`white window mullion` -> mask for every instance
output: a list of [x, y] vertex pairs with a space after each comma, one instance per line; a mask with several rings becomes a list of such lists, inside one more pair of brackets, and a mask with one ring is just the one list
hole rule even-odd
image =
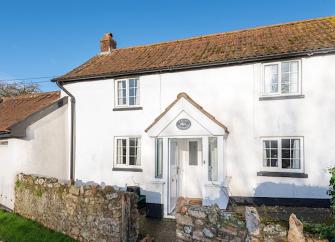
[[127, 138], [126, 141], [126, 165], [129, 166], [129, 157], [130, 151], [129, 142], [129, 138]]
[[278, 145], [278, 169], [281, 170], [282, 164], [282, 148], [281, 150], [282, 145], [281, 138], [279, 138], [277, 139]]
[[282, 64], [280, 61], [278, 64], [278, 94], [282, 94]]
[[129, 79], [127, 79], [126, 82], [126, 105], [129, 106]]

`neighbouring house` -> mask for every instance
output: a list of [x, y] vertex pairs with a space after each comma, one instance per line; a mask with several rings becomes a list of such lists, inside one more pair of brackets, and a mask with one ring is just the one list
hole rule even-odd
[[335, 16], [215, 34], [142, 46], [118, 48], [112, 34], [105, 34], [101, 40], [101, 52], [77, 68], [54, 80], [71, 99], [71, 157], [72, 177], [85, 181], [94, 181], [124, 187], [132, 185], [139, 186], [146, 197], [149, 211], [167, 216], [173, 215], [177, 196], [201, 199], [204, 204], [218, 203], [221, 208], [226, 208], [228, 201], [243, 203], [259, 203], [283, 205], [329, 206], [327, 168], [335, 165], [335, 109]]
[[60, 179], [69, 179], [69, 149], [68, 120], [67, 107], [68, 97], [60, 97], [60, 92], [50, 92], [48, 93], [38, 93], [0, 99], [0, 198], [0, 204], [10, 209], [14, 209], [14, 188], [16, 175], [21, 172], [32, 174], [42, 174], [48, 176], [56, 177]]

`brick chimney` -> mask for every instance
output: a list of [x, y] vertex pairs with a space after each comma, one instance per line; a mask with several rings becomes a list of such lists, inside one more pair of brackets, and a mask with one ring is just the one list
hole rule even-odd
[[100, 46], [101, 54], [106, 54], [111, 53], [112, 50], [116, 48], [116, 42], [113, 38], [113, 37], [112, 33], [107, 33], [101, 38], [100, 42]]

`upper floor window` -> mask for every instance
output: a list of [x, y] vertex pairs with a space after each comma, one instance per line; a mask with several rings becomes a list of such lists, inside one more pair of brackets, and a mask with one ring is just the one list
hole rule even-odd
[[291, 170], [294, 171], [298, 171], [302, 169], [302, 138], [296, 137], [292, 138], [286, 137], [284, 138], [269, 138], [263, 139], [263, 167], [268, 168], [272, 170], [280, 170], [287, 171]]
[[301, 64], [299, 60], [295, 60], [291, 61], [287, 61], [268, 63], [263, 65], [263, 96], [282, 95], [292, 95], [301, 93], [301, 77], [300, 68]]
[[122, 107], [137, 106], [140, 104], [139, 91], [139, 80], [136, 78], [131, 78], [127, 79], [115, 80], [116, 86], [116, 96], [116, 106], [118, 107]]

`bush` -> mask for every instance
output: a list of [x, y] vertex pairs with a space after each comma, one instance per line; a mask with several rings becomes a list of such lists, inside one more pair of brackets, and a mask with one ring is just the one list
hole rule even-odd
[[329, 169], [329, 173], [331, 174], [330, 182], [328, 194], [330, 195], [331, 199], [331, 208], [334, 221], [335, 221], [335, 167]]
[[305, 231], [315, 235], [320, 239], [327, 239], [332, 242], [335, 242], [335, 167], [329, 169], [329, 172], [331, 176], [329, 184], [329, 188], [328, 193], [330, 196], [330, 203], [332, 215], [332, 219], [331, 224], [316, 224], [304, 223], [304, 229]]

